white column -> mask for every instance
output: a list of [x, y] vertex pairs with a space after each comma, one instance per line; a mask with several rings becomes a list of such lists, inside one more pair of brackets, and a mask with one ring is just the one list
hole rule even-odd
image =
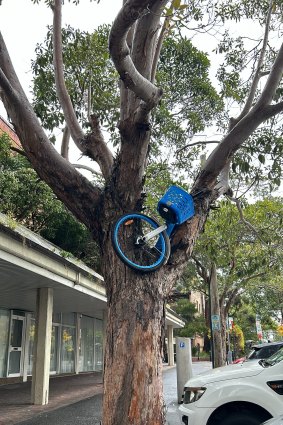
[[49, 392], [50, 357], [51, 347], [52, 322], [53, 302], [53, 288], [39, 288], [37, 294], [36, 326], [35, 333], [34, 360], [33, 366], [32, 385], [32, 404], [43, 405], [48, 404]]
[[174, 349], [173, 332], [173, 327], [172, 325], [168, 325], [167, 328], [167, 334], [168, 348], [167, 346], [168, 352], [168, 364], [169, 366], [173, 366], [174, 364]]
[[75, 318], [76, 316], [76, 336], [75, 343], [76, 341], [75, 356], [75, 373], [78, 374], [79, 374], [80, 358], [80, 344], [81, 330], [80, 332], [81, 326], [81, 314], [77, 313], [76, 312]]

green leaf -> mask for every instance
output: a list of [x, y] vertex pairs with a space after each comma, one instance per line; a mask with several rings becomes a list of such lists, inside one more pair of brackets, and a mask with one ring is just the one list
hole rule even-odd
[[181, 0], [174, 0], [172, 3], [172, 7], [175, 9], [179, 9], [181, 2]]

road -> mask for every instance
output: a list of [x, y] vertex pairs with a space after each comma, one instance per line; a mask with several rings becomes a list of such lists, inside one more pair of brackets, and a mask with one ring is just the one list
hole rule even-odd
[[[164, 371], [163, 376], [164, 395], [164, 399], [166, 406], [167, 412], [166, 416], [167, 420], [167, 425], [181, 425], [178, 415], [178, 411], [177, 392], [177, 388], [176, 367], [173, 367]], [[195, 376], [201, 373], [211, 369], [211, 362], [205, 362], [199, 361], [201, 362], [194, 362], [192, 366], [193, 376]]]
[[[43, 413], [33, 418], [23, 422], [18, 423], [18, 425], [96, 425], [100, 425], [101, 417], [102, 395], [97, 395], [97, 396], [51, 411]], [[164, 395], [164, 399], [166, 406], [167, 412], [166, 416], [167, 420], [167, 425], [181, 425], [178, 416], [177, 390], [176, 367], [166, 368], [163, 373]], [[211, 369], [211, 362], [199, 362], [197, 363], [193, 363], [193, 376], [205, 371]]]

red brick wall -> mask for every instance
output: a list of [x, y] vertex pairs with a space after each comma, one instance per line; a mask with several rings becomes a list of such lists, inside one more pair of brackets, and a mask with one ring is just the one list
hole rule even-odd
[[0, 116], [0, 134], [3, 133], [9, 134], [8, 135], [14, 143], [16, 147], [21, 148], [21, 144], [19, 139], [18, 137], [10, 125]]

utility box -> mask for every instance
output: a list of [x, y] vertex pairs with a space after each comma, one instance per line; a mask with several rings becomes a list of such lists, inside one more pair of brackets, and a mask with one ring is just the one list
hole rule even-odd
[[178, 404], [182, 403], [182, 399], [184, 387], [185, 383], [192, 377], [192, 358], [191, 343], [191, 339], [189, 338], [176, 337], [176, 359], [177, 381]]

